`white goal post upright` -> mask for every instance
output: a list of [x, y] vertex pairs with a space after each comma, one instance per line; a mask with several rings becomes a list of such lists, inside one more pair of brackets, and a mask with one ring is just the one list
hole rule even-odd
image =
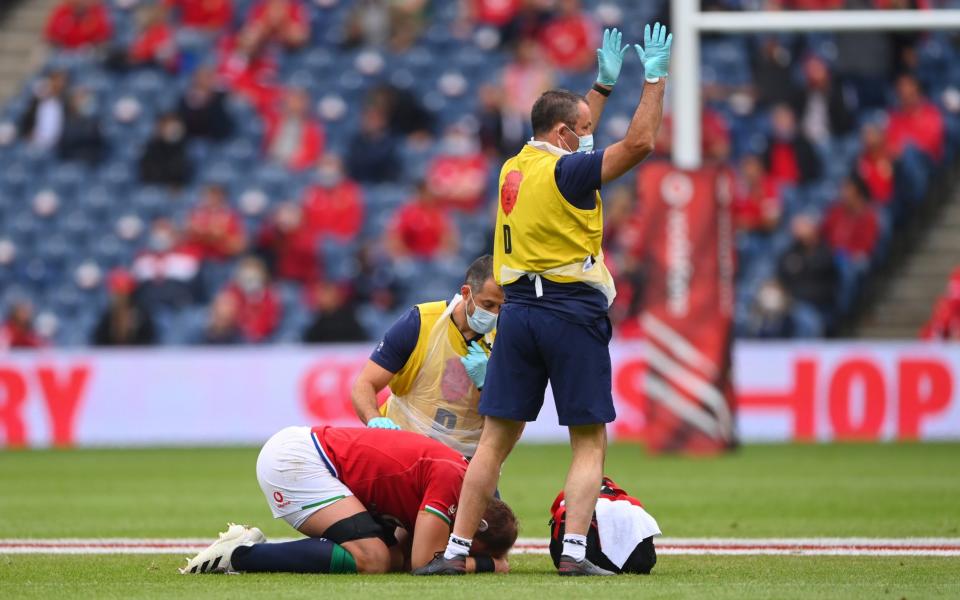
[[671, 72], [673, 127], [673, 162], [678, 168], [694, 169], [700, 167], [701, 155], [700, 34], [706, 32], [731, 33], [837, 31], [960, 30], [960, 10], [868, 10], [700, 12], [700, 0], [671, 0], [671, 26], [674, 38]]

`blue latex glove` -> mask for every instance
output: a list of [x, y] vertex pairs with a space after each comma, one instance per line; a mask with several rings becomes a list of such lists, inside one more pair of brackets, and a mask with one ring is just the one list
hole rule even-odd
[[402, 429], [388, 417], [378, 417], [369, 420], [366, 427], [378, 429], [398, 430]]
[[635, 48], [644, 66], [645, 72], [645, 77], [648, 81], [655, 80], [668, 75], [668, 71], [672, 42], [672, 34], [667, 35], [667, 29], [658, 22], [654, 26], [652, 34], [649, 24], [645, 26], [643, 47], [635, 43]]
[[614, 86], [620, 74], [623, 58], [629, 47], [629, 44], [621, 47], [622, 33], [617, 29], [604, 29], [602, 47], [597, 50], [598, 63], [599, 69], [597, 83], [606, 86]]
[[467, 373], [471, 379], [478, 388], [482, 388], [484, 382], [488, 359], [487, 355], [481, 346], [475, 341], [469, 346], [467, 355], [459, 359], [465, 368]]

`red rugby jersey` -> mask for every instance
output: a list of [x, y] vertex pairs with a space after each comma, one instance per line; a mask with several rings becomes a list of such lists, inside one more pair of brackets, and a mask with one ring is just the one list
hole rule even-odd
[[367, 428], [342, 428], [323, 426], [312, 428], [312, 436], [337, 476], [369, 510], [393, 519], [407, 531], [412, 532], [419, 512], [423, 509], [452, 524], [467, 464], [460, 454], [440, 443], [417, 433]]

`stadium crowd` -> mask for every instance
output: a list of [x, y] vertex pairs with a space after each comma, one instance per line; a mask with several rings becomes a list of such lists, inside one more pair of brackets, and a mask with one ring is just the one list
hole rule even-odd
[[[6, 317], [0, 335], [1, 346], [199, 344], [352, 341], [375, 337], [411, 302], [453, 295], [467, 261], [489, 249], [498, 166], [528, 139], [529, 110], [541, 92], [555, 86], [586, 91], [592, 83], [601, 28], [616, 25], [638, 40], [644, 23], [668, 19], [668, 3], [561, 0], [367, 1], [320, 0], [64, 0], [51, 14], [44, 33], [52, 52], [42, 72], [0, 114], [0, 286]], [[865, 277], [886, 259], [889, 244], [960, 147], [960, 39], [956, 35], [867, 33], [706, 36], [703, 41], [704, 159], [728, 167], [736, 180], [733, 208], [738, 255], [736, 332], [747, 337], [817, 337], [832, 334], [854, 310]], [[635, 223], [642, 206], [633, 183], [606, 189], [607, 257], [620, 292], [611, 313], [620, 337], [637, 336], [644, 276]], [[705, 9], [928, 8], [943, 2], [898, 0], [704, 0]], [[643, 78], [626, 76], [614, 92], [597, 135], [599, 147], [625, 129]], [[932, 335], [957, 334], [956, 298], [949, 297], [927, 330]], [[656, 147], [659, 160], [669, 157], [671, 123], [668, 115]]]

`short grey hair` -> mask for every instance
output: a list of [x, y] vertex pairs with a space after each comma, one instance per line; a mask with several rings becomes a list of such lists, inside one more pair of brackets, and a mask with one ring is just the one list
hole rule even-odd
[[486, 254], [474, 260], [468, 268], [466, 272], [464, 283], [470, 287], [473, 293], [477, 293], [482, 289], [486, 281], [493, 277], [493, 259], [492, 255]]

